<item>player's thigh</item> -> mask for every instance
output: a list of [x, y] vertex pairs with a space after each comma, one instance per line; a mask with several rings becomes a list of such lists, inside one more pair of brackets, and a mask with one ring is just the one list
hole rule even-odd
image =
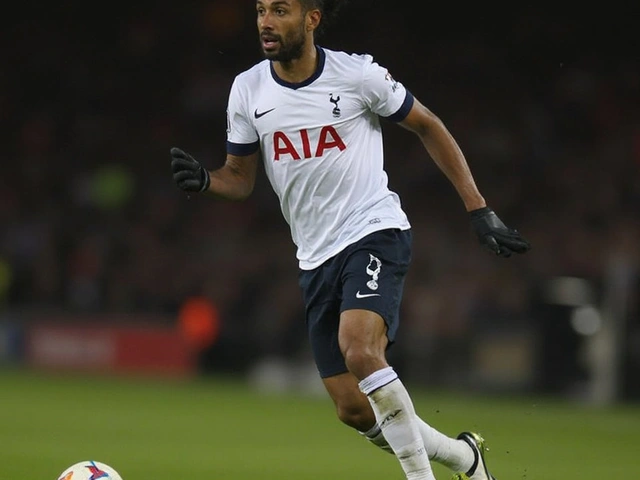
[[[411, 259], [411, 230], [388, 229], [372, 233], [349, 248], [348, 256], [341, 273], [342, 297], [340, 308], [342, 314], [354, 310], [362, 310], [372, 312], [378, 315], [369, 315], [355, 314], [353, 321], [358, 328], [366, 328], [365, 332], [376, 333], [380, 327], [377, 323], [379, 318], [383, 319], [389, 344], [394, 342], [399, 322], [399, 315], [405, 280]], [[371, 321], [371, 325], [366, 324]]]
[[348, 371], [338, 343], [338, 337], [340, 313], [340, 302], [334, 279], [337, 275], [338, 268], [334, 265], [335, 261], [331, 260], [325, 264], [313, 270], [299, 272], [299, 283], [302, 290], [305, 306], [306, 321], [312, 354], [321, 378], [328, 378]]
[[383, 318], [374, 311], [362, 309], [350, 309], [342, 312], [340, 316], [339, 335], [339, 344], [349, 370], [359, 378], [363, 378], [375, 371], [387, 366], [385, 358], [385, 351], [388, 343], [387, 334], [387, 326]]

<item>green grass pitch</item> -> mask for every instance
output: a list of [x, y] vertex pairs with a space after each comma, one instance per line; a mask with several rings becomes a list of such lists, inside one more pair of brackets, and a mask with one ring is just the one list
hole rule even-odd
[[[394, 457], [376, 449], [336, 420], [331, 401], [325, 396], [258, 394], [239, 382], [213, 378], [186, 381], [104, 377], [47, 375], [15, 370], [0, 370], [0, 480], [57, 480], [57, 475], [76, 461], [92, 459], [110, 464], [127, 480], [367, 480], [402, 480], [402, 472]], [[592, 480], [631, 478], [637, 474], [640, 451], [640, 405], [595, 408], [547, 398], [466, 397], [443, 392], [433, 393], [411, 388], [418, 413], [429, 423], [452, 436], [467, 428], [483, 433], [489, 446], [489, 463], [497, 480]], [[438, 464], [434, 468], [438, 479], [450, 479], [450, 473]]]

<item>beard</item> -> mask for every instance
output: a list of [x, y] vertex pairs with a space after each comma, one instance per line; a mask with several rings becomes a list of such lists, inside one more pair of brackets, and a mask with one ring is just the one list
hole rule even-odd
[[306, 42], [306, 38], [303, 24], [298, 31], [291, 32], [284, 37], [279, 37], [279, 48], [273, 51], [262, 51], [266, 59], [286, 63], [301, 58]]

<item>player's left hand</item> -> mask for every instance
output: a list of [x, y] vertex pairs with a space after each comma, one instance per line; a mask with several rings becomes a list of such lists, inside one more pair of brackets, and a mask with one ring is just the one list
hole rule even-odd
[[529, 243], [517, 230], [506, 227], [506, 226], [489, 206], [470, 211], [471, 224], [481, 244], [497, 255], [504, 257], [509, 257], [514, 253], [522, 254], [527, 252], [531, 247]]

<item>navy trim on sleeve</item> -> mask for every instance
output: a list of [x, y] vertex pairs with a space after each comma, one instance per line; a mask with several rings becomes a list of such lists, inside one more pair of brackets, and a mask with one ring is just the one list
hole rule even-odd
[[259, 140], [253, 143], [247, 144], [242, 144], [234, 143], [227, 141], [226, 146], [226, 150], [228, 154], [239, 156], [245, 156], [250, 155], [258, 151], [260, 146]]
[[407, 89], [405, 98], [400, 108], [396, 112], [389, 116], [385, 118], [393, 122], [400, 122], [406, 118], [412, 107], [414, 103], [414, 97]]

